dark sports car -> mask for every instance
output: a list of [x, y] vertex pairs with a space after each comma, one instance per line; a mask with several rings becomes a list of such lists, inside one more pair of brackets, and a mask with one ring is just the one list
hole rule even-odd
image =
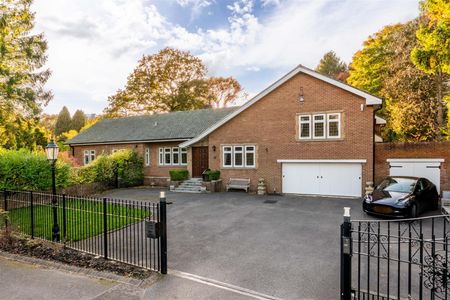
[[439, 196], [435, 185], [425, 178], [407, 177], [399, 176], [397, 177], [388, 177], [381, 182], [374, 190], [372, 194], [365, 196], [363, 202], [363, 210], [369, 214], [399, 217], [406, 217], [413, 218], [428, 210], [434, 210], [438, 209]]

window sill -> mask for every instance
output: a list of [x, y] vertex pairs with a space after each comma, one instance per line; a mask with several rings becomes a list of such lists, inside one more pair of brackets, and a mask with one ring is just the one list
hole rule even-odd
[[255, 170], [258, 168], [254, 167], [226, 167], [222, 166], [221, 169], [222, 170]]
[[331, 142], [342, 141], [345, 139], [341, 137], [342, 138], [322, 138], [312, 139], [314, 138], [306, 139], [301, 139], [297, 138], [296, 141], [299, 142]]

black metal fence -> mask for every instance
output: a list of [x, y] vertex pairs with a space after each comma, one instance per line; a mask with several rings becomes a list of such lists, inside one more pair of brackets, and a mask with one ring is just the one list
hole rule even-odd
[[3, 196], [0, 201], [1, 207], [8, 212], [9, 226], [14, 230], [28, 235], [32, 237], [62, 243], [66, 246], [87, 253], [157, 271], [166, 274], [167, 270], [166, 202], [163, 196], [159, 203], [105, 198], [80, 197], [39, 192], [3, 190]]
[[351, 221], [349, 216], [346, 216], [341, 228], [341, 299], [448, 299], [450, 292], [450, 279], [448, 249], [448, 242], [450, 231], [448, 216], [435, 216], [412, 219], [398, 220], [357, 220]]

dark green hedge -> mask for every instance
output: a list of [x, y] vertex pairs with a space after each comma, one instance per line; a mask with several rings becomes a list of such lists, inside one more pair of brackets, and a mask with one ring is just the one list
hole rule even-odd
[[[51, 170], [51, 166], [44, 153], [31, 152], [25, 149], [19, 150], [10, 150], [0, 149], [0, 188], [14, 189], [19, 190], [35, 190], [46, 191], [51, 190], [52, 185]], [[69, 165], [61, 161], [57, 161], [56, 168], [56, 184], [58, 188], [68, 187], [70, 174], [71, 169]]]
[[189, 175], [188, 171], [184, 169], [174, 169], [176, 170], [171, 170], [169, 171], [170, 177], [172, 181], [180, 181], [188, 179], [188, 175]]

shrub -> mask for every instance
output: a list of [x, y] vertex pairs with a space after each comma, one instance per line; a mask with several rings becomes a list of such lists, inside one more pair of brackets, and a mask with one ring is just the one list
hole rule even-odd
[[176, 170], [171, 170], [169, 171], [170, 177], [172, 181], [180, 181], [188, 179], [188, 174], [189, 174], [187, 170], [183, 169], [174, 169]]
[[76, 183], [89, 183], [98, 182], [112, 187], [115, 186], [116, 180], [116, 176], [118, 176], [119, 186], [125, 187], [141, 185], [144, 179], [143, 168], [143, 159], [135, 152], [131, 150], [121, 150], [113, 154], [100, 156], [95, 160], [89, 164], [78, 169], [77, 173], [74, 177], [76, 178]]
[[[50, 190], [52, 186], [51, 167], [49, 162], [46, 157], [44, 152], [33, 152], [23, 149], [17, 151], [15, 150], [10, 150], [0, 149], [0, 188], [23, 190], [39, 190], [43, 191]], [[61, 161], [57, 161], [56, 166], [56, 186], [59, 188], [67, 187], [69, 185], [69, 181], [71, 166]]]
[[113, 160], [114, 164], [117, 169], [119, 180], [119, 185], [126, 187], [133, 186], [142, 185], [144, 180], [144, 174], [143, 169], [144, 165], [143, 158], [138, 155], [135, 151], [129, 150], [122, 150], [118, 151], [111, 155], [111, 159]]
[[209, 180], [211, 181], [220, 179], [220, 170], [210, 170], [208, 173]]

